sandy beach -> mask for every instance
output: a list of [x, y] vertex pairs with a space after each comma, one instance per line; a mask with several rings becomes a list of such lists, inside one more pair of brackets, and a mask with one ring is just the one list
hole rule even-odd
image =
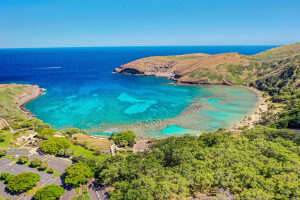
[[233, 126], [229, 127], [228, 130], [240, 130], [237, 128], [248, 126], [248, 128], [253, 128], [260, 119], [261, 115], [261, 113], [266, 111], [268, 110], [268, 106], [266, 102], [266, 98], [263, 96], [263, 92], [256, 89], [257, 88], [250, 87], [246, 87], [249, 89], [257, 93], [258, 97], [258, 100], [255, 108], [251, 113], [250, 115], [245, 116], [243, 120], [239, 121], [238, 123]]

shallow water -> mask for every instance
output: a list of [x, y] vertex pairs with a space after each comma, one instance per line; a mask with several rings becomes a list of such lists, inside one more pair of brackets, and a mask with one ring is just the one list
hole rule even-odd
[[235, 51], [246, 54], [252, 54], [272, 47], [270, 46], [222, 46], [218, 47], [145, 47], [101, 48], [70, 48], [36, 49], [0, 49], [0, 82], [10, 82], [36, 84], [47, 89], [46, 94], [24, 106], [38, 117], [56, 128], [77, 127], [83, 129], [87, 129], [94, 134], [103, 134], [107, 129], [118, 128], [113, 130], [134, 129], [140, 136], [151, 137], [157, 137], [189, 133], [197, 134], [203, 131], [215, 130], [221, 127], [229, 126], [238, 121], [251, 112], [255, 106], [258, 97], [254, 92], [243, 87], [209, 86], [187, 86], [165, 85], [169, 80], [158, 78], [116, 74], [112, 73], [113, 69], [120, 65], [139, 58], [155, 55], [169, 55], [200, 52], [209, 53], [231, 52]]

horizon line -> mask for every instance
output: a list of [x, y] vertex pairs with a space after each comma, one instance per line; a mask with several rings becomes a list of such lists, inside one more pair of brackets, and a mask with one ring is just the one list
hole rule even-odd
[[[220, 45], [214, 44], [207, 44], [205, 45], [137, 45], [129, 46], [131, 45], [117, 46], [118, 45], [114, 46], [60, 46], [38, 47], [0, 47], [0, 49], [38, 49], [55, 48], [105, 48], [124, 47], [191, 47], [210, 46], [278, 46], [289, 45], [287, 44], [224, 44]], [[295, 44], [293, 43], [292, 43], [290, 44]]]

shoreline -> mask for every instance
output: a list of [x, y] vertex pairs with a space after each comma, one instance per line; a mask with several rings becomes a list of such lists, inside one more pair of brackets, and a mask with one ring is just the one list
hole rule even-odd
[[[261, 115], [261, 112], [266, 111], [268, 108], [265, 97], [263, 97], [263, 92], [260, 91], [255, 88], [246, 86], [246, 88], [256, 93], [258, 97], [258, 102], [257, 100], [256, 106], [250, 113], [249, 115], [244, 116], [244, 118], [230, 126], [225, 128], [230, 131], [240, 131], [242, 127], [253, 128], [259, 120]], [[15, 101], [20, 107], [21, 110], [25, 113], [28, 118], [35, 118], [36, 116], [24, 107], [27, 103], [45, 94], [45, 89], [41, 88], [37, 85], [23, 85], [26, 87], [24, 93], [16, 98]], [[179, 85], [200, 86], [202, 85], [188, 84], [181, 84], [175, 83], [173, 84]], [[3, 84], [6, 85], [11, 85], [9, 84]], [[139, 138], [143, 138], [145, 137], [141, 137]]]
[[41, 88], [37, 85], [23, 85], [29, 88], [25, 88], [27, 89], [21, 96], [17, 97], [16, 102], [19, 105], [21, 110], [27, 114], [25, 115], [29, 118], [33, 118], [36, 116], [24, 107], [24, 106], [31, 101], [38, 98], [40, 96], [45, 94], [45, 89], [43, 88]]
[[263, 92], [253, 87], [251, 87], [247, 86], [247, 88], [254, 92], [258, 95], [258, 100], [256, 104], [256, 107], [252, 110], [250, 114], [245, 116], [243, 119], [231, 126], [227, 127], [227, 130], [236, 131], [241, 131], [240, 127], [243, 127], [248, 126], [247, 129], [253, 128], [260, 119], [261, 115], [261, 113], [266, 111], [268, 110], [268, 106], [266, 102], [267, 98], [263, 96]]

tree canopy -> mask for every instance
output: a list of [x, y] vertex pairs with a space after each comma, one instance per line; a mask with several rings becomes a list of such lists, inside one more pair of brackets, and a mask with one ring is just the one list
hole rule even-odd
[[132, 147], [135, 143], [135, 139], [136, 135], [132, 130], [126, 130], [128, 131], [121, 132], [117, 134], [113, 133], [110, 138], [111, 139], [118, 145], [123, 147], [128, 146]]
[[51, 184], [52, 185], [48, 185], [40, 189], [35, 193], [34, 198], [36, 200], [56, 200], [60, 198], [64, 193], [64, 188], [61, 188], [63, 187], [57, 185]]
[[255, 198], [255, 194], [260, 195], [262, 199], [296, 199], [300, 197], [300, 181], [299, 183], [300, 171], [299, 169], [300, 163], [298, 140], [296, 134], [288, 130], [282, 130], [266, 127], [256, 127], [258, 128], [243, 132], [241, 136], [236, 136], [231, 133], [222, 130], [211, 133], [203, 133], [200, 137], [193, 136], [171, 137], [158, 141], [154, 146], [153, 151], [140, 153], [123, 158], [118, 156], [107, 159], [101, 167], [97, 176], [100, 181], [116, 188], [111, 193], [111, 199], [181, 199], [199, 192], [204, 192], [213, 191], [218, 188], [222, 188], [239, 199], [251, 199]]
[[64, 138], [60, 137], [53, 137], [45, 141], [40, 144], [40, 148], [41, 148], [43, 152], [54, 155], [57, 155], [59, 153], [61, 149], [66, 149], [71, 146], [71, 142]]
[[94, 172], [93, 171], [87, 163], [79, 162], [78, 162], [66, 168], [65, 173], [65, 178], [64, 180], [66, 184], [69, 184], [75, 186], [75, 187], [86, 182], [87, 180], [88, 179], [93, 177], [94, 176]]
[[21, 173], [15, 176], [9, 181], [7, 185], [7, 189], [12, 193], [16, 193], [17, 194], [25, 192], [29, 190], [35, 186], [40, 179], [40, 176], [41, 175], [30, 172], [23, 172], [25, 173]]

